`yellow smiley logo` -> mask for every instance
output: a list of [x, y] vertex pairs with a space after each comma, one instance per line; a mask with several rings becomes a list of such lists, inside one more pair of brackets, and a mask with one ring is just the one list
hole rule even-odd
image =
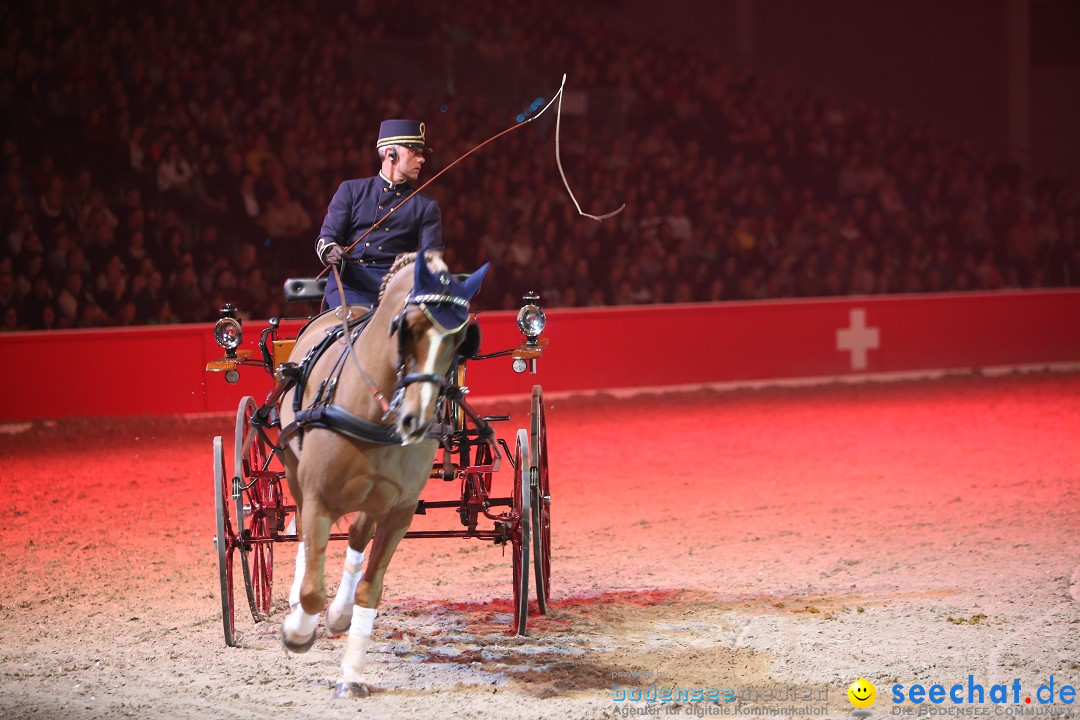
[[860, 708], [866, 708], [873, 704], [876, 698], [876, 689], [874, 685], [865, 679], [860, 678], [850, 685], [847, 692], [848, 697], [853, 706]]

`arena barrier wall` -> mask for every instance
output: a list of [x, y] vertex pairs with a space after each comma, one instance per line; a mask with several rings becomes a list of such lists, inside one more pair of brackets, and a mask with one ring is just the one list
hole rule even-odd
[[[468, 381], [474, 396], [526, 394], [537, 381], [550, 392], [863, 375], [1080, 361], [1080, 291], [1020, 291], [1016, 292], [899, 296], [551, 310], [546, 335], [551, 340], [536, 375], [513, 373], [509, 357], [470, 363]], [[233, 411], [243, 394], [263, 399], [273, 383], [261, 367], [242, 368], [240, 383], [229, 385], [223, 375], [204, 372], [206, 362], [221, 356], [209, 324], [0, 334], [0, 348], [13, 370], [0, 405], [0, 419], [11, 420], [73, 416], [107, 416]], [[512, 312], [482, 312], [483, 353], [515, 346], [521, 341]], [[264, 321], [246, 322], [244, 346], [254, 348]], [[300, 323], [284, 323], [284, 334], [294, 333]]]

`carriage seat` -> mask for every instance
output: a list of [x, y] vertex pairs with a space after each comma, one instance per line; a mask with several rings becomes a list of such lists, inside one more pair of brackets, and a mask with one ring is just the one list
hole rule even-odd
[[285, 298], [288, 302], [321, 301], [323, 298], [328, 278], [287, 278], [283, 287]]

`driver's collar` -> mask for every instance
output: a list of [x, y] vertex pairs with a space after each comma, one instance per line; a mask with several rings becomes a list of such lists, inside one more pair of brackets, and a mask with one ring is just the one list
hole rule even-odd
[[403, 180], [402, 182], [395, 183], [383, 174], [382, 169], [379, 172], [379, 177], [384, 180], [387, 184], [390, 190], [394, 190], [398, 189], [402, 187], [408, 187], [408, 182]]

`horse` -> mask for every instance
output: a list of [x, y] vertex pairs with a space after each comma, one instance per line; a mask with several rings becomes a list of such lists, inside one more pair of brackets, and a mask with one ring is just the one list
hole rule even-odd
[[[315, 641], [319, 616], [325, 606], [324, 565], [331, 524], [349, 513], [357, 513], [349, 531], [349, 546], [342, 586], [327, 613], [328, 631], [349, 633], [335, 694], [337, 698], [367, 696], [363, 672], [388, 564], [412, 522], [421, 492], [429, 478], [439, 443], [430, 431], [453, 358], [466, 333], [469, 305], [487, 270], [487, 264], [461, 282], [451, 275], [439, 255], [419, 256], [400, 256], [384, 280], [378, 304], [360, 332], [343, 335], [317, 359], [312, 351], [342, 319], [334, 312], [315, 318], [298, 339], [289, 359], [305, 369], [307, 381], [283, 396], [280, 408], [286, 477], [296, 505], [303, 550], [296, 569], [303, 572], [298, 604], [282, 623], [282, 643], [289, 652], [306, 652]], [[368, 561], [360, 576], [363, 551], [372, 540]], [[353, 421], [342, 422], [343, 411]], [[301, 403], [293, 395], [302, 392]]]

